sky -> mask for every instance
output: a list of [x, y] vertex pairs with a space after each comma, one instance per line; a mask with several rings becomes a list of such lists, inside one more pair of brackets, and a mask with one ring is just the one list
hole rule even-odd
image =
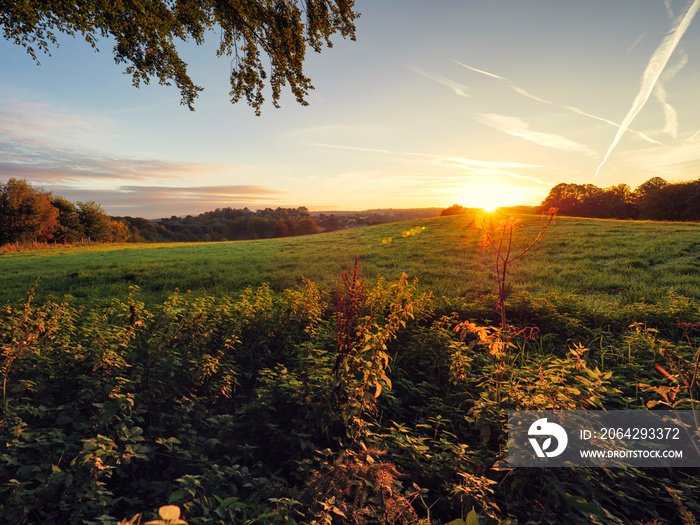
[[73, 201], [96, 201], [111, 215], [156, 218], [200, 213], [217, 208], [308, 207], [311, 211], [418, 207], [539, 205], [554, 185], [564, 182], [607, 187], [624, 183], [634, 188], [656, 175], [672, 182], [697, 179], [700, 174], [700, 31], [699, 0], [358, 0], [357, 41], [333, 37], [333, 48], [307, 54], [305, 70], [315, 87], [302, 108], [287, 91], [278, 110], [267, 101], [259, 118], [244, 101], [234, 105], [228, 101], [230, 58], [216, 58], [216, 38], [200, 46], [188, 44], [181, 50], [194, 82], [206, 89], [196, 100], [194, 113], [180, 105], [179, 89], [151, 84], [137, 89], [113, 60], [109, 41], [101, 41], [96, 52], [80, 38], [68, 37], [37, 65], [23, 48], [0, 39], [0, 182], [16, 177]]

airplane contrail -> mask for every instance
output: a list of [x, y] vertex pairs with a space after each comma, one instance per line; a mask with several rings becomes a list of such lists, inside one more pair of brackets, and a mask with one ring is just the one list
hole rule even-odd
[[667, 102], [664, 84], [673, 78], [688, 62], [688, 56], [683, 51], [681, 59], [675, 67], [667, 69], [659, 80], [654, 89], [654, 94], [663, 109], [665, 120], [665, 126], [663, 131], [675, 138], [678, 130], [678, 118], [676, 110]]
[[660, 76], [683, 35], [700, 7], [700, 0], [694, 0], [684, 15], [680, 16], [671, 33], [665, 37], [659, 46], [652, 55], [642, 77], [641, 87], [627, 115], [621, 124], [603, 160], [597, 169], [594, 178], [598, 175], [601, 169], [633, 120], [644, 106], [649, 98]]
[[[455, 63], [473, 71], [490, 77], [504, 81], [509, 84], [511, 90], [521, 95], [542, 103], [559, 107], [578, 114], [584, 116], [601, 121], [616, 127], [621, 126], [618, 123], [586, 112], [580, 109], [571, 106], [561, 105], [545, 99], [538, 97], [515, 85], [508, 78], [469, 66], [454, 59]], [[649, 137], [644, 133], [631, 129], [628, 130], [646, 141], [658, 145], [663, 145], [663, 143]]]
[[473, 71], [493, 78], [499, 79], [506, 80], [505, 77], [500, 76], [492, 73], [469, 66], [460, 62], [456, 60], [454, 60], [455, 63]]

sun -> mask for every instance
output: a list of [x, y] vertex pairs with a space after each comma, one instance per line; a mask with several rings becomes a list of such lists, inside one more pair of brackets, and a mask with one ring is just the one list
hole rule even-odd
[[461, 200], [464, 206], [470, 208], [478, 208], [482, 209], [486, 212], [493, 212], [501, 207], [512, 206], [523, 204], [528, 193], [526, 189], [501, 182], [475, 182], [466, 185], [460, 188]]

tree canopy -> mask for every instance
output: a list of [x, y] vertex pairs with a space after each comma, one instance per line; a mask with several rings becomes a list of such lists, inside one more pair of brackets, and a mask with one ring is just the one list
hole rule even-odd
[[642, 184], [633, 191], [625, 184], [603, 188], [590, 184], [561, 183], [553, 187], [548, 195], [542, 203], [541, 208], [557, 207], [562, 215], [602, 218], [684, 221], [700, 221], [700, 180], [670, 183], [659, 177], [653, 177]]
[[[230, 78], [232, 104], [244, 97], [259, 115], [264, 101], [263, 91], [268, 74], [273, 104], [278, 107], [282, 87], [288, 84], [297, 101], [303, 105], [307, 104], [305, 97], [313, 86], [302, 69], [307, 46], [320, 53], [324, 43], [332, 48], [330, 37], [337, 33], [355, 40], [354, 20], [360, 16], [354, 9], [354, 0], [155, 0], [144, 2], [129, 0], [36, 0], [12, 1], [0, 0], [0, 24], [5, 38], [23, 47], [36, 61], [38, 52], [48, 53], [52, 46], [58, 47], [57, 33], [72, 35], [80, 34], [96, 49], [100, 38], [111, 37], [115, 43], [113, 50], [115, 63], [125, 64], [125, 73], [131, 75], [136, 87], [153, 79], [164, 85], [176, 84], [181, 94], [181, 103], [193, 110], [195, 98], [202, 89], [188, 76], [187, 65], [180, 57], [177, 47], [190, 40], [201, 46], [207, 38], [218, 38], [217, 56], [232, 56]], [[267, 55], [268, 65], [260, 58]]]
[[50, 240], [53, 236], [53, 232], [58, 224], [58, 211], [51, 203], [52, 197], [50, 193], [32, 188], [28, 182], [12, 178], [7, 182], [0, 185], [0, 244], [11, 242], [26, 242]]

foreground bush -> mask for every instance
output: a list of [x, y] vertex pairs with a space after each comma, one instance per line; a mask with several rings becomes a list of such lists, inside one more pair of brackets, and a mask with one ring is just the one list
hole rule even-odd
[[[697, 470], [509, 469], [505, 468], [505, 425], [508, 409], [638, 408], [667, 402], [686, 409], [697, 395], [693, 366], [697, 344], [689, 324], [686, 341], [662, 341], [663, 334], [638, 324], [591, 350], [580, 344], [547, 344], [547, 337], [499, 339], [498, 329], [464, 322], [458, 315], [436, 310], [430, 294], [402, 277], [399, 281], [368, 283], [356, 268], [343, 274], [334, 291], [322, 291], [310, 281], [276, 296], [265, 286], [245, 291], [239, 298], [192, 298], [176, 295], [150, 312], [139, 301], [136, 289], [128, 302], [115, 301], [105, 310], [87, 310], [70, 301], [34, 305], [31, 292], [24, 305], [5, 305], [0, 313], [0, 368], [2, 387], [0, 434], [0, 522], [14, 524], [112, 523], [142, 513], [144, 521], [166, 522], [176, 506], [187, 523], [574, 523], [679, 522], [684, 513], [699, 513], [692, 491], [698, 491]], [[532, 311], [543, 324], [562, 318], [579, 334], [581, 323], [538, 300], [521, 296], [510, 305], [513, 319]], [[655, 373], [654, 363], [687, 380], [670, 399], [665, 378]], [[673, 322], [671, 311], [661, 325]]]

